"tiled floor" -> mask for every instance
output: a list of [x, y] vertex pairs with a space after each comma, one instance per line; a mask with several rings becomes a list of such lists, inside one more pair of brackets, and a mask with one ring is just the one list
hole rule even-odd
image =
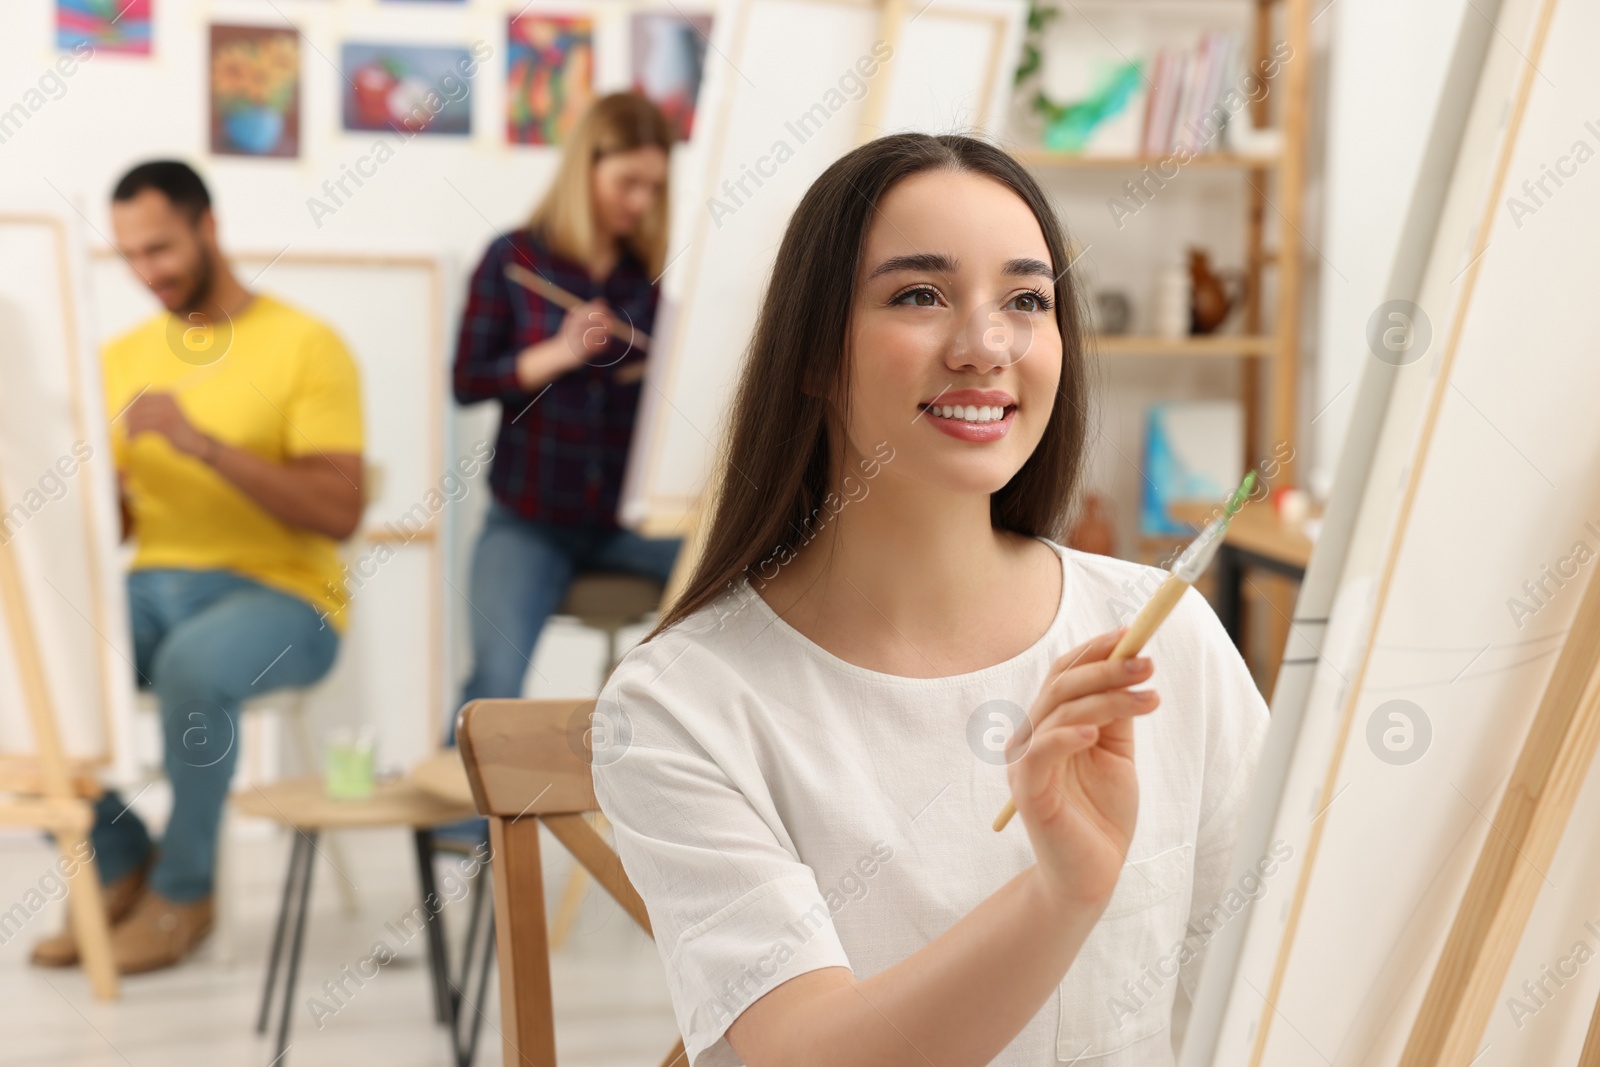
[[[120, 1000], [95, 1001], [80, 970], [40, 970], [26, 962], [31, 944], [63, 922], [65, 903], [50, 903], [0, 947], [0, 1066], [113, 1067], [216, 1065], [267, 1067], [273, 1055], [273, 1039], [254, 1034], [270, 939], [289, 852], [287, 836], [273, 827], [236, 842], [237, 888], [236, 962], [224, 966], [209, 943], [181, 967], [124, 979]], [[360, 911], [351, 917], [343, 913], [328, 862], [318, 861], [286, 1066], [381, 1064], [387, 1067], [446, 1067], [451, 1061], [445, 1030], [433, 1022], [423, 934], [403, 941], [386, 925], [409, 912], [419, 898], [412, 841], [405, 830], [379, 830], [342, 835], [347, 874], [359, 889]], [[677, 1037], [656, 949], [602, 891], [590, 889], [573, 937], [553, 959], [559, 1061], [562, 1067], [655, 1067]], [[56, 857], [50, 845], [35, 834], [0, 835], [0, 913], [40, 884]], [[372, 953], [377, 940], [398, 949], [396, 958], [319, 1021], [308, 1001], [318, 995], [332, 1008], [321, 984]], [[486, 1067], [501, 1065], [499, 1002], [492, 972], [477, 1063]], [[571, 861], [546, 833], [547, 897], [553, 910]], [[452, 954], [458, 953], [469, 913], [470, 896], [444, 907]], [[442, 855], [438, 868], [441, 896], [455, 896], [443, 880], [460, 858]]]

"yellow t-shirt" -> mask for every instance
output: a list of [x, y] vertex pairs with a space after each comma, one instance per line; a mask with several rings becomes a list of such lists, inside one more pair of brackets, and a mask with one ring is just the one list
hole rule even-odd
[[165, 311], [108, 343], [102, 353], [104, 391], [115, 459], [129, 499], [137, 545], [133, 568], [168, 567], [233, 571], [308, 601], [341, 632], [346, 624], [344, 570], [333, 538], [279, 521], [205, 463], [174, 449], [163, 435], [148, 431], [129, 441], [120, 414], [143, 390], [173, 392], [187, 419], [199, 429], [221, 441], [277, 462], [317, 453], [360, 453], [364, 442], [358, 367], [337, 334], [325, 324], [267, 295], [257, 294], [225, 330], [185, 333], [186, 323]]

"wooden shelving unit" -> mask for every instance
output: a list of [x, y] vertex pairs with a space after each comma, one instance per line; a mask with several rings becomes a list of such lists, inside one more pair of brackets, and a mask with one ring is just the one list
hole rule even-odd
[[[1282, 10], [1284, 36], [1293, 52], [1281, 64], [1266, 93], [1249, 105], [1252, 124], [1263, 129], [1270, 123], [1275, 99], [1279, 150], [1268, 156], [1224, 151], [1193, 156], [1180, 165], [1174, 156], [1085, 156], [1039, 149], [1016, 149], [1016, 157], [1043, 177], [1078, 171], [1126, 171], [1133, 173], [1165, 163], [1182, 169], [1235, 170], [1248, 185], [1244, 215], [1247, 295], [1237, 320], [1240, 333], [1180, 337], [1098, 335], [1093, 344], [1101, 357], [1184, 358], [1242, 358], [1240, 395], [1245, 417], [1245, 467], [1251, 467], [1273, 454], [1280, 441], [1297, 448], [1296, 414], [1300, 324], [1303, 295], [1302, 205], [1309, 105], [1310, 43], [1309, 0], [1239, 0], [1253, 8], [1252, 42], [1247, 59], [1254, 71], [1271, 56], [1274, 10]], [[1263, 275], [1270, 267], [1275, 273], [1275, 304], [1269, 322], [1261, 299]], [[1274, 485], [1297, 485], [1296, 466], [1292, 459], [1282, 463]], [[1269, 212], [1277, 218], [1279, 248], [1265, 248], [1264, 233]], [[1167, 544], [1163, 538], [1141, 539], [1141, 550]]]
[[1227, 358], [1242, 356], [1274, 357], [1278, 351], [1279, 339], [1271, 335], [1207, 335], [1172, 338], [1157, 336], [1123, 335], [1102, 335], [1095, 336], [1094, 343], [1098, 355], [1123, 357], [1138, 356]]
[[[1166, 160], [1163, 156], [1103, 156], [1085, 155], [1040, 149], [1025, 149], [1013, 153], [1018, 160], [1029, 166], [1041, 168], [1118, 170], [1137, 171], [1146, 166], [1157, 166]], [[1194, 156], [1182, 168], [1264, 168], [1276, 166], [1281, 158], [1277, 155], [1246, 155], [1228, 152], [1217, 152]]]

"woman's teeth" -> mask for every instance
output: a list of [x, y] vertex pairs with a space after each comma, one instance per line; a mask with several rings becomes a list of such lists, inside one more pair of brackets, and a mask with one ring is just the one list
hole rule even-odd
[[1002, 406], [944, 405], [929, 405], [926, 410], [940, 417], [970, 422], [982, 422], [999, 421], [1004, 418], [1006, 408]]

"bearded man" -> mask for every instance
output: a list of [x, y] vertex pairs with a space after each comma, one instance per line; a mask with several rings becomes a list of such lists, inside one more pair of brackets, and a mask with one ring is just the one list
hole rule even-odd
[[[125, 800], [109, 789], [98, 802], [92, 836], [119, 972], [133, 973], [171, 966], [189, 953], [211, 930], [215, 853], [222, 809], [236, 757], [240, 701], [272, 689], [308, 686], [330, 671], [346, 621], [342, 567], [336, 545], [356, 530], [361, 514], [363, 426], [356, 364], [334, 330], [273, 297], [242, 286], [220, 251], [210, 196], [200, 176], [184, 162], [156, 161], [136, 166], [117, 182], [110, 207], [117, 250], [165, 309], [103, 347], [103, 386], [122, 503], [123, 535], [137, 543], [127, 582], [137, 682], [159, 697], [172, 810], [159, 848]], [[69, 930], [36, 945], [32, 959], [38, 966], [71, 966], [79, 953]]]

